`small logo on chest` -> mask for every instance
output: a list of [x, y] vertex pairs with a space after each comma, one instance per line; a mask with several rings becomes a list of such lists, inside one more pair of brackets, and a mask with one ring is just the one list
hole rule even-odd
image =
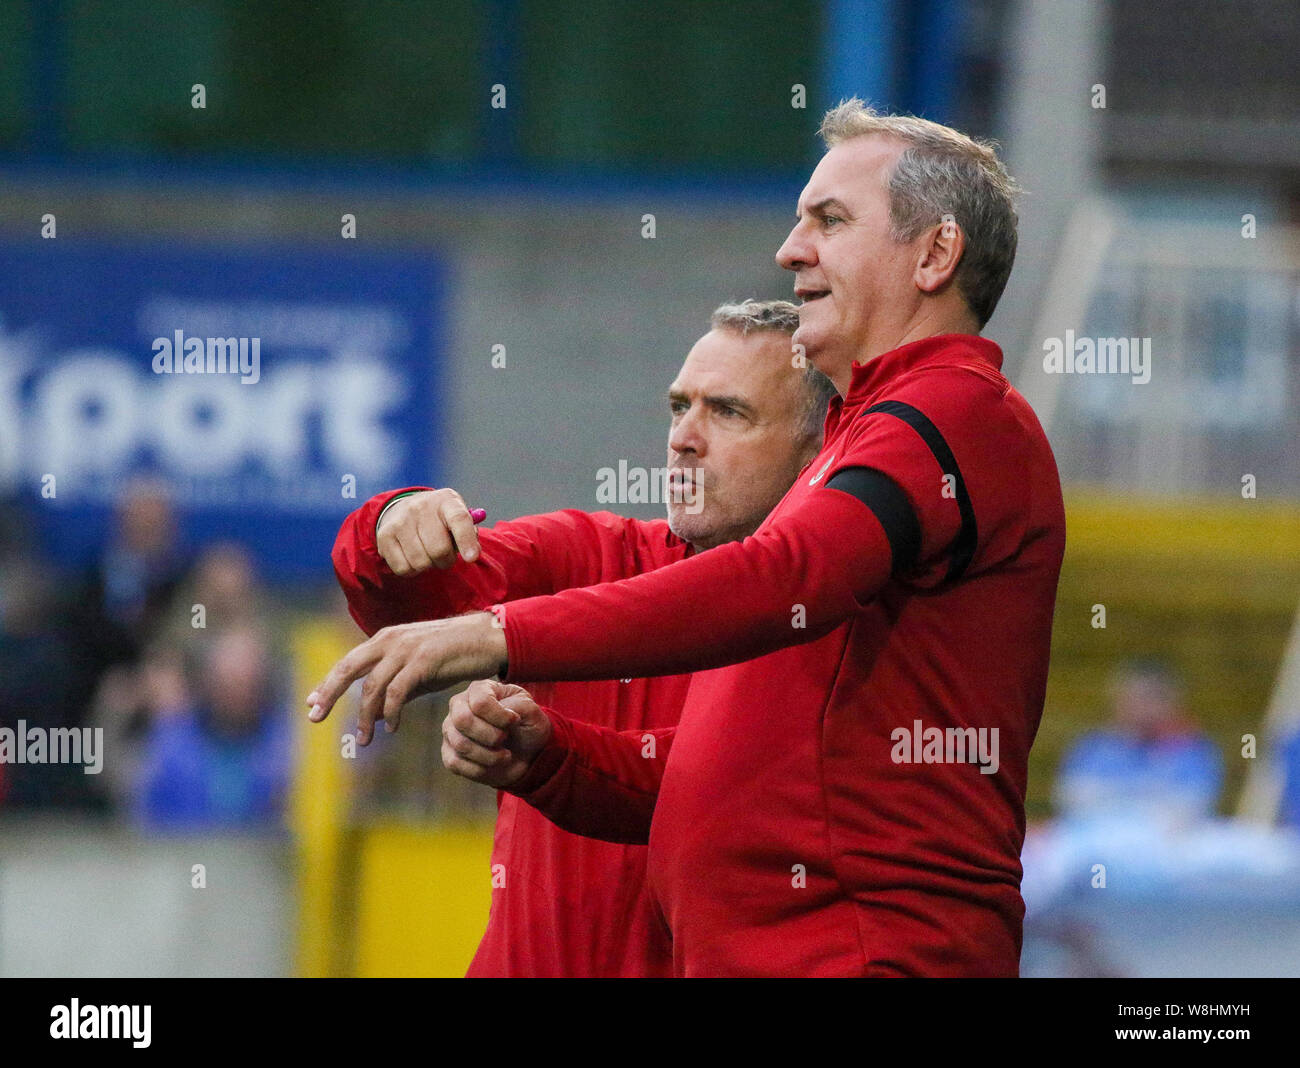
[[819, 482], [833, 463], [835, 458], [831, 456], [817, 473], [809, 480], [809, 485], [814, 485]]

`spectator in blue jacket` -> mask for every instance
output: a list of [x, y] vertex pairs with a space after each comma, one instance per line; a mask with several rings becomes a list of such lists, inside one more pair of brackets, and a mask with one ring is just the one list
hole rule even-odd
[[136, 800], [138, 816], [148, 827], [177, 830], [247, 829], [278, 826], [290, 772], [291, 730], [283, 698], [271, 681], [267, 638], [257, 627], [240, 626], [215, 635], [206, 649], [196, 699], [184, 707], [158, 717], [149, 732]]
[[1066, 753], [1056, 781], [1056, 802], [1061, 815], [1074, 820], [1118, 815], [1135, 818], [1162, 817], [1183, 824], [1213, 817], [1222, 786], [1224, 767], [1220, 750], [1186, 714], [1182, 683], [1170, 669], [1157, 663], [1137, 662], [1122, 666], [1112, 681], [1113, 722], [1110, 727], [1082, 735]]

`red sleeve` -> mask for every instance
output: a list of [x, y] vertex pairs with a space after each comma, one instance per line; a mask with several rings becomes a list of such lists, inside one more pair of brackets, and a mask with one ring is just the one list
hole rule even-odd
[[549, 594], [576, 586], [585, 586], [661, 566], [672, 551], [665, 544], [666, 524], [643, 523], [608, 514], [569, 510], [499, 522], [478, 532], [482, 555], [472, 564], [458, 558], [449, 570], [430, 569], [416, 575], [396, 576], [376, 550], [375, 523], [384, 506], [396, 495], [429, 487], [407, 487], [378, 494], [348, 516], [342, 524], [331, 554], [335, 573], [347, 599], [350, 614], [367, 635], [395, 624], [447, 617], [488, 608], [498, 602]]
[[810, 494], [756, 534], [635, 578], [512, 603], [502, 608], [509, 661], [508, 678], [540, 681], [638, 677], [695, 672], [735, 663], [823, 636], [873, 598], [891, 575], [891, 550], [882, 526], [865, 504], [838, 490], [823, 489]]
[[[350, 614], [365, 633], [370, 635], [387, 626], [423, 619], [442, 618], [473, 610], [477, 607], [475, 593], [487, 594], [489, 588], [486, 570], [481, 576], [462, 567], [462, 560], [450, 571], [430, 570], [415, 576], [397, 577], [380, 555], [376, 547], [375, 526], [380, 513], [390, 500], [401, 494], [431, 488], [416, 486], [379, 493], [346, 517], [336, 538], [332, 553], [334, 571], [347, 599]], [[463, 572], [453, 577], [458, 567]]]
[[651, 820], [663, 773], [676, 728], [645, 729], [620, 732], [570, 719], [546, 708], [553, 727], [552, 738], [535, 759], [527, 774], [511, 790], [566, 832], [618, 843], [645, 844], [648, 840]]

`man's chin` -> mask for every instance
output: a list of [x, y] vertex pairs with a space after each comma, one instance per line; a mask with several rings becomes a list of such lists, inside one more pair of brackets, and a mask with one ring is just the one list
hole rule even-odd
[[823, 347], [823, 338], [821, 332], [801, 324], [791, 336], [792, 346], [797, 346], [810, 364], [816, 365], [817, 354]]
[[675, 505], [668, 508], [668, 523], [671, 532], [682, 540], [700, 547], [710, 547], [714, 542], [715, 531], [714, 524], [703, 515], [688, 511], [689, 505]]
[[834, 380], [835, 373], [841, 366], [852, 362], [852, 357], [844, 355], [844, 347], [827, 344], [829, 334], [821, 330], [809, 331], [802, 339], [803, 328], [799, 328], [792, 337], [792, 342], [801, 346], [808, 364]]

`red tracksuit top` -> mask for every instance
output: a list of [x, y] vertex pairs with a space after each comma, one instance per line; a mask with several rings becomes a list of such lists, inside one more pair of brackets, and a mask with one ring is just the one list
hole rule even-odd
[[[754, 536], [628, 581], [513, 602], [504, 612], [510, 678], [579, 678], [695, 671], [675, 735], [666, 731], [652, 760], [642, 756], [637, 739], [555, 717], [556, 734], [517, 789], [564, 826], [630, 841], [649, 839], [651, 887], [672, 932], [675, 975], [1017, 975], [1024, 906], [1019, 892], [1028, 754], [1043, 708], [1056, 587], [1064, 546], [1064, 513], [1056, 462], [1034, 413], [1000, 373], [1001, 350], [979, 336], [943, 335], [908, 344], [854, 368], [847, 398], [831, 400], [823, 449]], [[904, 491], [920, 525], [920, 552], [912, 569], [891, 578], [891, 541], [864, 501], [825, 483], [852, 467], [881, 471]], [[975, 742], [980, 729], [999, 741], [996, 771], [941, 758], [961, 756], [949, 738]]]
[[[626, 977], [671, 975], [671, 949], [666, 927], [647, 890], [645, 846], [613, 844], [567, 833], [514, 796], [498, 792], [498, 812], [491, 861], [495, 873], [504, 873], [504, 885], [494, 886], [488, 926], [469, 970], [469, 976]], [[640, 522], [609, 514], [566, 511], [498, 523], [478, 532], [483, 555], [472, 565], [458, 559], [449, 571], [432, 569], [416, 576], [396, 577], [376, 551], [374, 522], [388, 500], [409, 488], [379, 494], [347, 517], [337, 537], [331, 558], [354, 620], [369, 635], [386, 626], [484, 609], [499, 601], [616, 580], [682, 560], [694, 550], [670, 532], [666, 521]], [[621, 682], [544, 683], [528, 687], [535, 700], [582, 720], [619, 730], [652, 730], [676, 724], [690, 677], [678, 675]]]

